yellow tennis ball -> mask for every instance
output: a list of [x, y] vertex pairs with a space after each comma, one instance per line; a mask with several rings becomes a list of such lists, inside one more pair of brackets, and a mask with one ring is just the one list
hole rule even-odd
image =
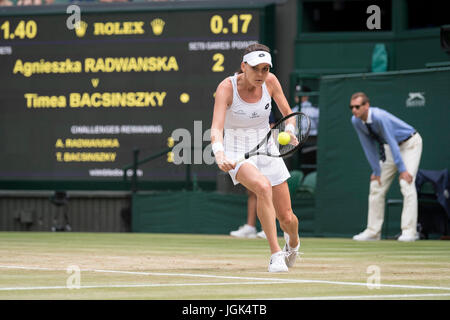
[[289, 143], [291, 138], [290, 139], [290, 135], [286, 132], [282, 132], [278, 134], [278, 141], [281, 145], [285, 145]]

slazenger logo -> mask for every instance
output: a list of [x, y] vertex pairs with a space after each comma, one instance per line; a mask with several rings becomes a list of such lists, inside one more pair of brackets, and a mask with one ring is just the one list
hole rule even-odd
[[421, 107], [425, 106], [425, 101], [424, 92], [411, 92], [410, 91], [409, 96], [406, 101], [406, 107]]

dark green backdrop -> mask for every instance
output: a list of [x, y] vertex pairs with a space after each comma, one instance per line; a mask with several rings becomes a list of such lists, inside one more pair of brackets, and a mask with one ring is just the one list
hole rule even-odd
[[[228, 234], [246, 222], [247, 194], [221, 194], [217, 192], [188, 191], [184, 192], [138, 193], [133, 195], [132, 220], [132, 232], [179, 233], [220, 234]], [[296, 197], [292, 199], [292, 206], [294, 211], [299, 218], [301, 236], [314, 236], [314, 199], [306, 195], [302, 197]], [[278, 226], [278, 233], [282, 237], [282, 231]]]
[[[450, 167], [450, 136], [449, 132], [450, 108], [450, 68], [438, 68], [436, 69], [414, 70], [376, 74], [363, 74], [324, 76], [321, 80], [319, 104], [320, 110], [317, 194], [316, 197], [315, 234], [322, 236], [351, 236], [363, 230], [366, 227], [370, 169], [357, 136], [351, 124], [351, 113], [348, 108], [350, 96], [356, 91], [365, 91], [371, 100], [371, 105], [383, 108], [415, 127], [423, 138], [423, 150], [420, 169], [437, 170]], [[406, 101], [411, 93], [421, 92], [425, 98], [425, 106], [407, 107]], [[399, 213], [401, 208], [391, 210], [390, 230], [395, 233], [400, 231]], [[387, 198], [401, 198], [397, 179], [392, 185]]]

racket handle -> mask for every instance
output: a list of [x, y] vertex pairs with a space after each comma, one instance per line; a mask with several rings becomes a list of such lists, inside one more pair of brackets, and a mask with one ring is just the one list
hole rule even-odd
[[244, 156], [243, 156], [236, 161], [236, 165], [244, 161], [245, 160], [250, 158], [252, 156], [261, 154], [258, 152], [255, 153], [250, 154], [248, 153], [244, 154]]

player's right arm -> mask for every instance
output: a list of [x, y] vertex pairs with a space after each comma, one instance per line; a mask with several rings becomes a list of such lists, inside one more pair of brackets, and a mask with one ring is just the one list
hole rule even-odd
[[218, 85], [216, 92], [215, 99], [213, 117], [211, 129], [211, 143], [213, 147], [213, 151], [215, 156], [216, 162], [221, 170], [227, 172], [235, 167], [235, 162], [227, 159], [224, 152], [223, 147], [223, 137], [225, 117], [227, 108], [231, 105], [232, 101], [233, 94], [233, 90], [231, 81], [227, 78]]

